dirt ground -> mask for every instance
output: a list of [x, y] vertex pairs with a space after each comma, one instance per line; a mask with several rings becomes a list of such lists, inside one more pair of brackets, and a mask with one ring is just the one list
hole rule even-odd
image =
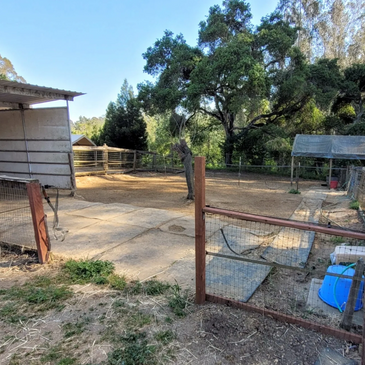
[[[193, 304], [193, 293], [186, 293], [186, 316], [182, 318], [172, 313], [166, 296], [126, 295], [106, 287], [92, 285], [74, 286], [72, 298], [68, 299], [60, 310], [51, 310], [40, 313], [30, 313], [25, 319], [12, 322], [1, 316], [6, 304], [0, 296], [0, 364], [56, 364], [61, 365], [84, 364], [120, 364], [116, 362], [108, 362], [108, 354], [123, 347], [116, 339], [127, 336], [128, 318], [151, 318], [151, 322], [135, 325], [135, 334], [146, 334], [148, 341], [159, 350], [154, 360], [141, 360], [134, 364], [184, 364], [313, 365], [324, 348], [329, 348], [360, 364], [359, 346], [292, 325], [276, 321], [271, 318], [225, 306], [208, 303], [200, 307]], [[194, 215], [194, 204], [186, 201], [186, 187], [183, 175], [139, 173], [131, 175], [86, 176], [77, 178], [77, 197], [89, 201], [107, 203], [123, 203], [137, 206], [171, 210]], [[208, 171], [206, 183], [206, 203], [212, 206], [257, 214], [286, 218], [290, 217], [301, 201], [301, 195], [287, 194], [291, 188], [289, 179], [257, 174], [243, 174], [239, 185], [237, 174]], [[0, 259], [0, 289], [6, 289], [23, 284], [39, 275], [50, 277], [58, 271], [62, 262], [55, 262], [47, 267], [42, 267], [35, 263], [35, 258], [2, 251]], [[318, 181], [301, 181], [299, 187], [302, 192], [322, 184]], [[159, 343], [155, 334], [173, 333], [169, 341]], [[75, 333], [65, 330], [71, 326], [76, 327]], [[358, 224], [352, 215], [351, 225]]]
[[[187, 192], [185, 179], [183, 174], [139, 173], [135, 174], [77, 177], [77, 196], [81, 197], [88, 201], [106, 203], [118, 203], [131, 204], [137, 206], [177, 211], [189, 215], [194, 215], [194, 204], [186, 200]], [[300, 194], [286, 194], [291, 188], [290, 179], [275, 176], [250, 173], [242, 174], [239, 182], [237, 173], [216, 172], [206, 171], [206, 204], [215, 207], [223, 208], [255, 214], [259, 214], [284, 218], [288, 218], [298, 206], [302, 198]], [[299, 190], [304, 191], [314, 186], [319, 187], [322, 182], [306, 180], [299, 183]]]
[[[30, 364], [35, 365], [49, 364], [56, 365], [93, 364], [107, 365], [128, 364], [233, 364], [266, 365], [278, 364], [287, 365], [313, 365], [324, 348], [329, 348], [349, 359], [355, 359], [353, 364], [360, 363], [359, 350], [357, 345], [319, 334], [294, 325], [276, 321], [268, 317], [225, 306], [208, 303], [200, 307], [192, 303], [194, 294], [187, 292], [186, 317], [181, 317], [174, 314], [168, 304], [169, 297], [162, 295], [156, 296], [124, 294], [106, 287], [88, 284], [86, 285], [72, 285], [73, 296], [56, 309], [40, 312], [33, 303], [31, 309], [22, 306], [23, 310], [15, 313], [15, 318], [19, 317], [18, 321], [3, 315], [5, 304], [0, 299], [0, 363], [12, 365]], [[48, 267], [40, 267], [33, 257], [20, 256], [2, 251], [0, 263], [0, 274], [2, 290], [21, 285], [42, 276], [51, 277], [57, 273], [62, 263], [56, 261]], [[126, 344], [124, 340], [129, 337], [135, 342], [122, 354], [134, 356], [135, 362], [117, 362], [116, 356]], [[152, 348], [157, 349], [151, 358], [146, 356]]]

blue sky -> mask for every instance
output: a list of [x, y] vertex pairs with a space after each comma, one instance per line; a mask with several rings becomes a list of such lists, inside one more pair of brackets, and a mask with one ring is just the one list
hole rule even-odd
[[[144, 62], [141, 54], [161, 36], [166, 28], [177, 34], [182, 32], [189, 45], [195, 45], [198, 35], [198, 23], [207, 16], [210, 6], [217, 4], [221, 5], [222, 1], [206, 0], [67, 0], [60, 1], [50, 0], [17, 0], [15, 1], [3, 1], [1, 5], [2, 15], [1, 19], [2, 39], [0, 45], [0, 55], [11, 60], [17, 73], [25, 78], [28, 83], [57, 88], [83, 92], [88, 95], [77, 97], [70, 105], [70, 114], [73, 121], [77, 120], [80, 115], [90, 117], [103, 115], [109, 102], [115, 100], [125, 77], [135, 90], [137, 84], [149, 77], [143, 72]], [[259, 23], [260, 19], [275, 9], [278, 0], [250, 0], [254, 24]]]

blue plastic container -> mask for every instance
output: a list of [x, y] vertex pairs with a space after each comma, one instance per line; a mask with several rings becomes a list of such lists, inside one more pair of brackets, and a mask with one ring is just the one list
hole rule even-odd
[[[331, 276], [326, 275], [324, 279], [321, 287], [318, 292], [318, 295], [324, 302], [333, 307], [338, 308], [334, 296], [334, 287], [337, 277]], [[346, 304], [348, 298], [352, 280], [347, 278], [342, 278], [340, 277], [337, 282], [335, 295], [336, 295], [337, 302], [340, 307], [342, 311], [345, 310]], [[355, 312], [361, 309], [363, 305], [362, 302], [362, 295], [364, 288], [364, 282], [361, 282], [355, 306]], [[333, 265], [328, 267], [327, 273], [340, 274], [346, 269], [346, 266], [340, 265]], [[355, 272], [355, 270], [349, 267], [342, 275], [353, 276]]]

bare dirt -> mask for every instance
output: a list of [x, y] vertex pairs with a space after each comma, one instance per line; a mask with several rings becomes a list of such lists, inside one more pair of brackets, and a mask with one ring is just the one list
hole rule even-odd
[[[149, 315], [154, 320], [136, 329], [137, 333], [146, 333], [151, 345], [159, 345], [154, 334], [170, 330], [174, 337], [161, 347], [156, 360], [162, 364], [184, 364], [313, 365], [323, 348], [330, 348], [348, 359], [353, 359], [360, 364], [359, 346], [292, 325], [276, 321], [271, 318], [221, 305], [209, 304], [198, 306], [193, 304], [193, 293], [188, 294], [187, 316], [181, 319], [172, 313], [166, 297], [125, 296], [107, 287], [88, 286], [73, 286], [74, 294], [60, 311], [54, 310], [32, 316], [26, 322], [10, 323], [0, 317], [0, 364], [20, 364], [107, 364], [108, 354], [122, 346], [114, 339], [127, 334], [125, 318], [121, 313], [134, 318], [136, 311]], [[93, 202], [112, 203], [118, 202], [137, 206], [171, 210], [194, 215], [194, 205], [186, 200], [187, 191], [183, 175], [139, 174], [133, 175], [86, 176], [77, 178], [77, 197]], [[206, 183], [206, 203], [212, 206], [251, 213], [284, 218], [290, 217], [301, 201], [301, 195], [287, 194], [291, 188], [289, 179], [257, 174], [244, 174], [239, 185], [237, 174], [208, 171]], [[34, 257], [17, 255], [3, 250], [0, 261], [0, 289], [22, 284], [38, 275], [52, 276], [63, 262], [56, 262], [46, 268], [36, 264]], [[70, 323], [80, 325], [82, 330], [75, 336], [66, 337], [65, 329]], [[312, 187], [320, 187], [320, 181], [300, 181], [299, 190], [303, 192]], [[355, 227], [358, 223], [351, 213], [347, 223]], [[114, 305], [117, 300], [123, 301], [123, 313]], [[0, 312], [4, 305], [0, 295]], [[313, 257], [312, 262], [318, 262], [318, 257]], [[135, 364], [153, 364], [147, 361]], [[268, 280], [264, 285], [271, 285]], [[326, 205], [335, 204], [330, 201]]]
[[[106, 203], [118, 203], [131, 204], [136, 206], [170, 210], [181, 212], [188, 215], [194, 215], [194, 204], [186, 200], [187, 192], [185, 179], [183, 174], [136, 173], [138, 174], [91, 176], [77, 177], [77, 195], [88, 201]], [[291, 188], [290, 179], [274, 176], [249, 173], [242, 174], [239, 182], [237, 173], [216, 172], [206, 171], [206, 204], [215, 207], [223, 208], [255, 214], [259, 214], [284, 218], [288, 218], [298, 206], [302, 199], [300, 194], [287, 194]], [[322, 182], [308, 180], [299, 182], [299, 190], [303, 192], [312, 187], [319, 187]]]
[[[133, 355], [135, 359], [141, 359], [146, 350], [155, 348], [154, 357], [124, 364], [233, 364], [266, 365], [278, 364], [287, 365], [313, 365], [322, 349], [328, 347], [349, 359], [360, 361], [359, 346], [292, 325], [276, 321], [271, 318], [226, 306], [208, 303], [200, 307], [192, 303], [193, 297], [192, 293], [187, 295], [186, 316], [182, 318], [176, 316], [168, 305], [169, 296], [127, 295], [104, 286], [88, 285], [71, 285], [74, 295], [58, 309], [31, 313], [26, 308], [18, 315], [26, 315], [16, 323], [11, 323], [5, 318], [0, 319], [0, 364], [19, 365], [25, 364], [38, 365], [46, 364], [59, 365], [88, 364], [121, 364], [125, 362], [113, 362], [110, 354], [116, 353], [126, 345], [121, 341], [131, 335], [145, 337], [148, 342], [147, 347], [142, 347], [143, 342], [136, 341], [129, 349], [129, 355]], [[62, 262], [55, 262], [47, 267], [37, 265], [32, 257], [23, 257], [3, 251], [1, 258], [0, 274], [2, 289], [7, 289], [15, 285], [21, 285], [40, 276], [51, 277], [57, 273]], [[157, 338], [160, 334], [170, 334], [166, 341]], [[0, 302], [0, 309], [4, 308], [4, 303]]]

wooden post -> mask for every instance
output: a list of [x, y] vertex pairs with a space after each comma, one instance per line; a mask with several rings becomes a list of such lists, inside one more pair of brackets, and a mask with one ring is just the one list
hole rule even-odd
[[49, 258], [49, 249], [50, 245], [47, 236], [46, 224], [45, 219], [46, 216], [44, 212], [41, 192], [39, 183], [27, 183], [27, 192], [29, 200], [32, 217], [35, 236], [38, 254], [39, 262], [42, 264], [47, 263]]
[[203, 213], [203, 209], [205, 206], [205, 157], [195, 157], [195, 246], [196, 292], [196, 304], [202, 304], [206, 301], [205, 282], [205, 267], [206, 263], [205, 240], [205, 213]]
[[330, 159], [329, 174], [329, 184], [328, 182], [329, 186], [329, 190], [331, 187], [332, 171], [332, 159]]
[[[365, 316], [363, 316], [363, 320], [362, 337], [362, 343], [361, 360], [361, 365], [365, 365]], [[362, 299], [363, 305], [365, 302], [365, 290], [363, 293]]]
[[294, 168], [294, 156], [292, 156], [291, 163], [291, 187], [293, 184]]
[[364, 271], [364, 262], [361, 257], [357, 262], [356, 267], [348, 297], [344, 313], [341, 322], [340, 326], [345, 330], [350, 331], [352, 324], [353, 316], [357, 299], [362, 278], [362, 275]]
[[137, 156], [137, 152], [138, 151], [134, 150], [133, 163], [133, 171], [137, 170], [136, 169]]
[[107, 173], [108, 169], [108, 147], [105, 143], [103, 146], [102, 156], [103, 158], [103, 168], [105, 173]]
[[239, 157], [239, 165], [238, 180], [238, 186], [240, 186], [241, 171], [241, 157]]

